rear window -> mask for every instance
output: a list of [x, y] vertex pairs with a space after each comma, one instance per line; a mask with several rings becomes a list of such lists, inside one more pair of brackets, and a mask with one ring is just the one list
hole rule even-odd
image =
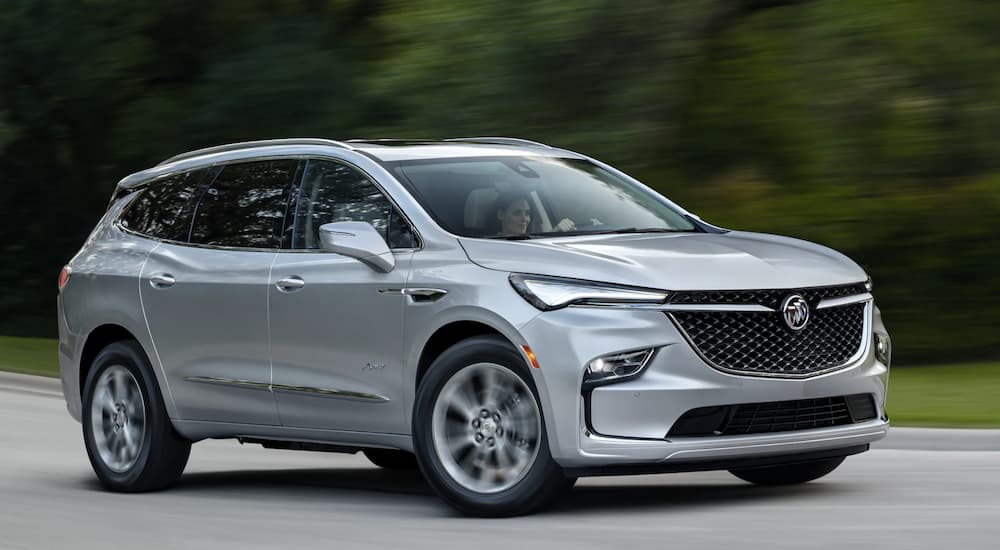
[[122, 226], [137, 233], [160, 239], [178, 241], [187, 241], [191, 223], [191, 212], [198, 187], [206, 172], [205, 168], [172, 176], [152, 183], [140, 191], [124, 212], [120, 220]]
[[194, 220], [190, 243], [230, 247], [261, 248], [278, 248], [291, 186], [300, 161], [294, 159], [278, 160], [249, 162], [227, 165], [202, 194], [194, 210]]

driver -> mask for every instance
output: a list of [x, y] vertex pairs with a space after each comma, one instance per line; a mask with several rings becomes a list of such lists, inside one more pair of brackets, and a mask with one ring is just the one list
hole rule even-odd
[[[507, 193], [499, 196], [496, 203], [497, 218], [500, 223], [500, 233], [507, 235], [522, 235], [527, 233], [531, 222], [532, 214], [529, 197], [524, 193]], [[552, 229], [556, 231], [568, 231], [576, 229], [575, 223], [568, 218], [564, 218]]]

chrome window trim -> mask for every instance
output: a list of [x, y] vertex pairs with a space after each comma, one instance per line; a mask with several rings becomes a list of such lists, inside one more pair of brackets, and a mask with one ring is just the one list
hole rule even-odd
[[[356, 169], [367, 177], [390, 202], [410, 227], [418, 245], [417, 247], [390, 248], [393, 254], [423, 251], [425, 241], [410, 217], [380, 182], [367, 171], [347, 160], [331, 155], [325, 155], [314, 153], [296, 153], [294, 154], [279, 154], [240, 158], [229, 161], [221, 161], [158, 174], [129, 186], [130, 194], [158, 180], [197, 170], [250, 162], [285, 159], [292, 159], [308, 161], [312, 159], [330, 160], [342, 163]], [[281, 248], [280, 242], [276, 248], [260, 248], [221, 246], [166, 239], [138, 232], [123, 226], [120, 222], [123, 215], [133, 203], [133, 199], [118, 212], [112, 225], [124, 233], [164, 243], [197, 248], [233, 251], [335, 254], [336, 253], [318, 249], [303, 249]], [[294, 190], [301, 191], [301, 178]], [[298, 198], [296, 197], [295, 205], [297, 210]]]
[[117, 184], [116, 190], [121, 189], [129, 192], [146, 185], [160, 178], [199, 169], [209, 168], [217, 166], [259, 161], [286, 159], [296, 159], [301, 160], [310, 154], [294, 150], [283, 152], [271, 152], [263, 154], [254, 155], [252, 148], [231, 153], [220, 158], [204, 159], [197, 158], [181, 161], [180, 166], [168, 165], [158, 165], [152, 168], [129, 175]]
[[[201, 244], [165, 239], [143, 234], [122, 226], [116, 222], [112, 225], [121, 232], [134, 236], [162, 243], [192, 248], [241, 252], [274, 253], [312, 253], [338, 255], [334, 252], [313, 249], [304, 250], [268, 248], [233, 247], [225, 246]], [[395, 254], [411, 253], [420, 250], [412, 248], [394, 248], [389, 250]]]
[[751, 378], [800, 379], [812, 378], [851, 367], [868, 353], [871, 347], [873, 319], [873, 301], [868, 301], [865, 305], [861, 342], [856, 353], [842, 363], [825, 369], [802, 374], [764, 373], [742, 371], [721, 366], [713, 362], [703, 353], [683, 327], [671, 313], [666, 314], [693, 351], [709, 366], [721, 372], [732, 375]]

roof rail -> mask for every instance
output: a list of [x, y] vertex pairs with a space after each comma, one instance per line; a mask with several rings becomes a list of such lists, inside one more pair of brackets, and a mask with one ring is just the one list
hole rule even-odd
[[467, 138], [453, 138], [443, 140], [449, 142], [466, 142], [490, 144], [505, 145], [517, 145], [550, 148], [554, 147], [538, 142], [519, 138], [501, 137], [469, 137]]
[[434, 140], [420, 139], [390, 138], [375, 138], [371, 139], [365, 138], [351, 138], [353, 139], [344, 140], [345, 143], [376, 143], [374, 144], [383, 143], [429, 143]]
[[354, 150], [353, 147], [345, 143], [338, 141], [320, 138], [286, 138], [282, 139], [260, 140], [235, 143], [205, 148], [176, 155], [161, 162], [157, 165], [162, 165], [186, 159], [211, 154], [267, 146], [290, 145], [321, 145], [337, 147]]

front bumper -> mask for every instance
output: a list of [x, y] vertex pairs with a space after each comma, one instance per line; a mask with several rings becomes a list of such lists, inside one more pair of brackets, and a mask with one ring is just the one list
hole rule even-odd
[[[860, 358], [840, 370], [805, 379], [765, 378], [730, 374], [714, 369], [701, 359], [662, 311], [589, 308], [567, 308], [543, 313], [521, 328], [521, 334], [534, 352], [541, 368], [532, 369], [541, 399], [552, 457], [566, 468], [577, 468], [698, 461], [714, 462], [777, 455], [790, 455], [866, 445], [885, 436], [889, 425], [884, 409], [888, 367], [876, 361], [869, 337], [864, 338]], [[816, 398], [869, 393], [875, 400], [876, 419], [833, 427], [754, 435], [707, 437], [666, 437], [675, 420], [691, 409], [710, 406]], [[641, 376], [624, 382], [598, 387], [586, 398], [581, 388], [586, 363], [606, 354], [650, 347], [659, 349]], [[885, 331], [880, 319], [870, 303], [865, 330]]]

